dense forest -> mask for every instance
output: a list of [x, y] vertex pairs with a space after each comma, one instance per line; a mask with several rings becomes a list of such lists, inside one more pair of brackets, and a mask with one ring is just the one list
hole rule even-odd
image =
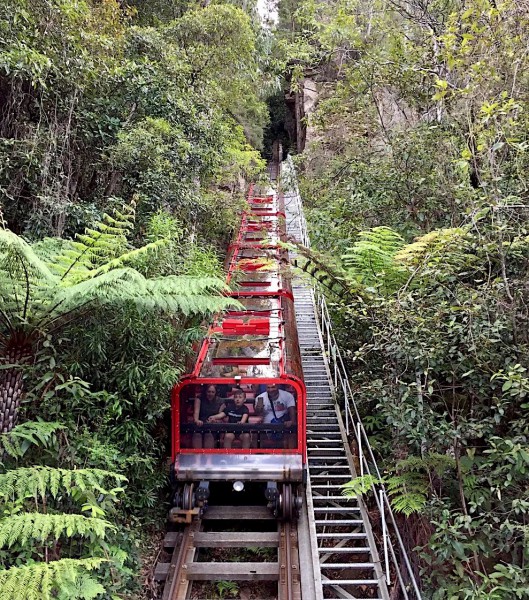
[[267, 21], [251, 1], [138, 0], [3, 0], [0, 5], [0, 578], [1, 599], [156, 598], [152, 569], [166, 512], [169, 392], [203, 330], [203, 317], [225, 307], [223, 258], [242, 209], [246, 183], [264, 176], [272, 141], [279, 138], [295, 158], [313, 246], [303, 254], [331, 282], [328, 298], [366, 426], [384, 466], [384, 477], [427, 599], [488, 599], [529, 598], [529, 487], [528, 261], [529, 117], [529, 2], [522, 0], [280, 0]]

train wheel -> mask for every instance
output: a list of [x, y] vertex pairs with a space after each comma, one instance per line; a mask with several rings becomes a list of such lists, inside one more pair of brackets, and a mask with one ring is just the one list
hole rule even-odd
[[181, 486], [177, 486], [174, 491], [174, 493], [172, 499], [172, 506], [175, 507], [180, 508], [182, 505], [182, 488]]
[[182, 495], [182, 506], [183, 510], [192, 510], [195, 506], [194, 483], [186, 483], [183, 488]]
[[284, 521], [289, 521], [293, 522], [297, 520], [302, 499], [295, 494], [290, 484], [284, 484], [282, 487], [278, 502], [277, 516]]

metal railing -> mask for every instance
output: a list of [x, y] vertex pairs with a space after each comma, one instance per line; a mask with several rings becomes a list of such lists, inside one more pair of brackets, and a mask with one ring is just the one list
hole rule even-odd
[[[371, 486], [380, 516], [382, 535], [382, 550], [387, 584], [398, 586], [404, 600], [422, 600], [420, 589], [414, 574], [412, 566], [395, 518], [371, 444], [361, 419], [358, 407], [350, 383], [350, 379], [340, 350], [332, 330], [332, 322], [324, 294], [319, 288], [313, 287], [316, 310], [325, 349], [324, 357], [332, 377], [331, 383], [336, 402], [340, 393], [344, 403], [344, 418], [347, 435], [353, 434], [357, 445], [360, 477], [371, 476]], [[288, 184], [292, 197], [290, 201], [295, 203], [294, 211], [299, 223], [299, 242], [310, 248], [310, 242], [301, 199], [297, 185], [294, 166], [289, 156], [282, 171], [282, 178], [289, 177]], [[400, 560], [397, 556], [395, 545], [400, 555]]]

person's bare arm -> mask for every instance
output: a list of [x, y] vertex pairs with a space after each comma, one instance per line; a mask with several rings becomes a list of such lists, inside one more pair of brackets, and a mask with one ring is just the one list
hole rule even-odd
[[295, 406], [290, 406], [292, 407], [288, 407], [288, 409], [289, 421], [286, 421], [285, 424], [286, 427], [290, 427], [296, 423], [296, 411]]
[[208, 418], [208, 422], [213, 422], [221, 420], [225, 418], [226, 416], [225, 410], [226, 408], [225, 404], [222, 404], [219, 409], [219, 413], [213, 415]]
[[247, 423], [249, 417], [249, 413], [245, 413], [242, 417], [241, 421], [239, 422], [242, 424]]
[[264, 401], [262, 397], [258, 397], [254, 407], [254, 411], [256, 415], [260, 415], [263, 413], [264, 409]]
[[201, 401], [199, 397], [196, 397], [194, 401], [194, 412], [193, 416], [194, 422], [196, 425], [201, 426], [203, 425], [203, 421], [199, 420], [199, 415], [200, 411]]

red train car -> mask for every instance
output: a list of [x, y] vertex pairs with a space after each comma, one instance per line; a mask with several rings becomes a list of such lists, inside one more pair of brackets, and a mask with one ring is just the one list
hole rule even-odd
[[306, 397], [297, 332], [288, 258], [281, 244], [286, 234], [285, 217], [280, 197], [273, 193], [256, 196], [252, 185], [248, 195], [248, 208], [243, 215], [237, 238], [230, 247], [227, 263], [227, 280], [233, 290], [230, 294], [238, 299], [241, 306], [216, 317], [203, 342], [192, 372], [184, 376], [174, 388], [172, 398], [172, 475], [175, 488], [171, 518], [175, 521], [189, 521], [193, 515], [205, 510], [213, 487], [228, 483], [234, 492], [262, 490], [267, 504], [280, 519], [295, 519], [301, 503], [300, 485], [306, 477]]

